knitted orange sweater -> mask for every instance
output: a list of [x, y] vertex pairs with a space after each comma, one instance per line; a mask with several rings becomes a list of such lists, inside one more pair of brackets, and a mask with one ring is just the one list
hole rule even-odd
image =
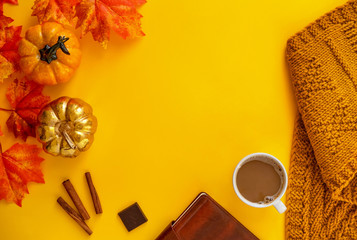
[[290, 178], [287, 199], [288, 210], [286, 216], [286, 239], [357, 239], [357, 0], [353, 0], [323, 16], [289, 39], [287, 47], [287, 59], [291, 75], [292, 84], [296, 96], [299, 113], [295, 127], [290, 168]]

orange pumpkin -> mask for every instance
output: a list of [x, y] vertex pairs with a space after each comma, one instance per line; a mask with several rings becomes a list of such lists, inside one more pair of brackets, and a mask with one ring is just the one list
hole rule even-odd
[[79, 41], [73, 32], [65, 28], [61, 24], [54, 22], [48, 22], [34, 26], [28, 29], [24, 37], [20, 42], [18, 51], [21, 57], [20, 62], [20, 67], [29, 79], [44, 85], [54, 85], [58, 83], [62, 83], [68, 81], [73, 75], [80, 63], [81, 57], [81, 53]]

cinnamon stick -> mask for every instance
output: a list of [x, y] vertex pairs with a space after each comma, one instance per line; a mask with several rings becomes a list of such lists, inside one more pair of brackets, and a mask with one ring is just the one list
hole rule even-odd
[[90, 190], [91, 195], [95, 210], [96, 214], [99, 214], [103, 212], [102, 209], [99, 197], [95, 188], [92, 180], [91, 175], [89, 172], [86, 172], [85, 175], [87, 180], [88, 186]]
[[69, 179], [67, 179], [67, 180], [63, 182], [63, 184], [66, 190], [73, 202], [77, 209], [83, 220], [88, 220], [90, 217], [83, 204], [81, 200], [78, 195]]
[[82, 219], [82, 218], [79, 213], [78, 213], [61, 197], [60, 196], [57, 200], [57, 201], [60, 205], [66, 212], [66, 213], [74, 219], [88, 234], [89, 235], [93, 234], [92, 233], [92, 231], [88, 226]]

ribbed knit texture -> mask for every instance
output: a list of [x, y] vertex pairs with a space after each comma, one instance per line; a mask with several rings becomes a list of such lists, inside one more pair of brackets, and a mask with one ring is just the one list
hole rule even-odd
[[289, 39], [287, 49], [287, 59], [291, 75], [292, 84], [296, 96], [299, 113], [295, 126], [289, 175], [289, 183], [287, 199], [286, 228], [286, 239], [343, 239], [350, 240], [357, 239], [357, 0], [353, 0], [320, 18]]

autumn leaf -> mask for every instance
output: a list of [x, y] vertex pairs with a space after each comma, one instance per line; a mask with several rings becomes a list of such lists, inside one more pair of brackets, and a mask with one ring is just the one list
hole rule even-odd
[[32, 16], [37, 16], [39, 23], [43, 24], [41, 23], [48, 21], [56, 21], [60, 23], [65, 25], [69, 25], [72, 21], [73, 18], [75, 14], [75, 6], [81, 1], [79, 0], [35, 0], [34, 4], [32, 8], [33, 12], [32, 11]]
[[18, 0], [0, 0], [1, 1], [4, 3], [10, 3], [8, 4], [18, 5]]
[[29, 193], [27, 186], [28, 182], [44, 183], [43, 173], [40, 168], [40, 164], [44, 159], [38, 156], [41, 151], [41, 149], [35, 145], [23, 144], [16, 143], [16, 144], [2, 154], [1, 145], [0, 143], [0, 199], [4, 199], [8, 202], [13, 202], [22, 207], [22, 200], [24, 197], [25, 193]]
[[94, 40], [100, 42], [105, 48], [110, 37], [110, 30], [112, 29], [124, 39], [140, 37], [145, 35], [141, 29], [140, 19], [142, 15], [138, 13], [137, 8], [146, 2], [145, 0], [83, 0], [76, 6], [76, 15], [78, 18], [77, 27], [82, 27], [82, 36], [91, 31]]
[[12, 22], [13, 22], [13, 19], [9, 17], [7, 17], [3, 15], [0, 12], [0, 31], [4, 31], [2, 30], [7, 26]]
[[13, 73], [19, 69], [18, 62], [20, 58], [17, 52], [18, 45], [21, 38], [20, 35], [21, 31], [21, 27], [8, 27], [8, 25], [14, 20], [11, 18], [3, 15], [3, 3], [17, 4], [17, 0], [0, 0], [0, 83], [2, 83], [4, 79], [8, 77]]
[[0, 136], [3, 136], [3, 132], [1, 130], [1, 125], [0, 127]]
[[[13, 20], [12, 18], [4, 16], [3, 13], [3, 6], [4, 0], [0, 0], [0, 30], [2, 30], [12, 22]], [[17, 5], [17, 0], [16, 3]]]
[[20, 39], [22, 38], [20, 36], [22, 27], [20, 26], [16, 27], [12, 26], [10, 27], [5, 27], [4, 29], [0, 29], [0, 83], [9, 76], [16, 71], [19, 70], [18, 64], [20, 57], [17, 51]]
[[[18, 0], [0, 0], [0, 29], [3, 25], [4, 28], [6, 26], [14, 20], [10, 18], [3, 15], [3, 4], [6, 3], [12, 4], [14, 5], [18, 5]], [[5, 23], [3, 21], [7, 22], [7, 24], [3, 24]]]
[[3, 4], [6, 3], [12, 4], [14, 5], [18, 5], [18, 0], [0, 0], [0, 15], [4, 14], [3, 13]]
[[3, 31], [4, 28], [8, 26], [12, 21], [13, 23], [13, 19], [9, 17], [3, 15], [3, 6], [1, 0], [0, 1], [0, 31]]
[[6, 96], [12, 108], [12, 112], [9, 118], [6, 123], [9, 130], [13, 132], [16, 137], [20, 136], [25, 142], [28, 136], [36, 137], [35, 128], [37, 124], [37, 116], [41, 109], [45, 105], [50, 101], [50, 97], [42, 95], [43, 86], [36, 83], [32, 81], [28, 81], [24, 78], [20, 80], [15, 79], [9, 87], [7, 91]]

